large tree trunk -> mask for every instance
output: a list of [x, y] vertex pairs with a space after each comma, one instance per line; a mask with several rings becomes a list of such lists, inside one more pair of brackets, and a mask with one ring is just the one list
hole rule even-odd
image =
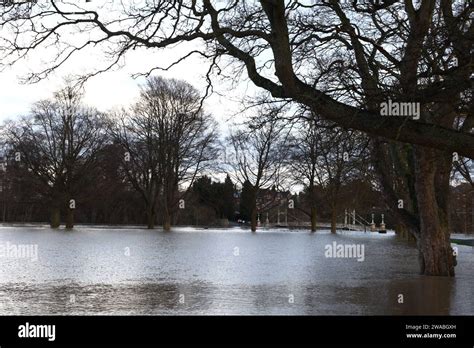
[[[447, 200], [445, 187], [444, 186], [439, 193], [435, 183], [440, 183], [441, 177], [437, 173], [437, 164], [443, 165], [439, 152], [431, 149], [415, 146], [416, 164], [415, 163], [416, 188], [420, 220], [420, 236], [418, 241], [418, 245], [420, 254], [420, 261], [421, 273], [426, 275], [441, 276], [454, 276], [454, 272], [455, 260], [451, 246], [447, 218]], [[447, 176], [444, 180], [450, 180]], [[437, 193], [441, 195], [437, 199]]]
[[60, 224], [60, 208], [56, 206], [52, 206], [54, 207], [51, 207], [50, 216], [50, 227], [53, 228], [59, 228]]

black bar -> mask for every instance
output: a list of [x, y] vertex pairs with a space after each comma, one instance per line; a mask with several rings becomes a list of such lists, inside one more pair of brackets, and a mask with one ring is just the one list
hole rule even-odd
[[[393, 345], [408, 344], [419, 346], [447, 345], [473, 347], [474, 341], [474, 317], [462, 316], [443, 317], [439, 316], [366, 316], [362, 317], [350, 316], [343, 317], [329, 316], [259, 316], [255, 317], [231, 316], [129, 316], [125, 317], [109, 316], [70, 317], [60, 316], [2, 316], [0, 320], [0, 348], [30, 345], [37, 346], [41, 345], [54, 346], [73, 344], [80, 345], [126, 345], [135, 346], [147, 344], [175, 345], [182, 344], [195, 346], [200, 344], [212, 345], [247, 344], [268, 345], [282, 344], [290, 346], [301, 345], [330, 344], [356, 345], [365, 344], [389, 344]], [[18, 338], [19, 326], [27, 323], [37, 325], [55, 325], [55, 339], [52, 343], [46, 338]], [[455, 334], [456, 338], [407, 338], [407, 334]]]

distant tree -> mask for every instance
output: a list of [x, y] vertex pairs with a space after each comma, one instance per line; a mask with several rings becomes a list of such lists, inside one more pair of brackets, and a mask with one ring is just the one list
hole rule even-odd
[[132, 109], [128, 115], [124, 110], [116, 119], [112, 119], [110, 128], [113, 139], [122, 147], [122, 153], [120, 157], [121, 171], [126, 179], [140, 195], [145, 205], [147, 228], [153, 229], [156, 222], [156, 213], [159, 195], [162, 183], [159, 173], [159, 168], [158, 150], [159, 144], [158, 135], [153, 131], [155, 121], [153, 115], [135, 113]]
[[123, 147], [116, 143], [108, 143], [99, 153], [97, 157], [97, 163], [94, 169], [88, 177], [88, 184], [83, 192], [82, 205], [86, 208], [81, 210], [84, 214], [81, 221], [95, 224], [100, 223], [112, 224], [131, 223], [137, 224], [142, 222], [145, 210], [140, 196], [133, 188], [129, 181], [124, 179], [122, 164], [124, 153]]
[[297, 128], [298, 136], [292, 137], [289, 143], [290, 153], [287, 162], [292, 173], [292, 182], [296, 184], [300, 184], [304, 185], [306, 198], [309, 203], [311, 226], [311, 232], [316, 231], [317, 215], [317, 194], [316, 192], [319, 150], [318, 145], [318, 139], [316, 135], [317, 130], [313, 121], [306, 121], [301, 124], [301, 128]]
[[197, 198], [197, 204], [209, 207], [215, 212], [216, 216], [220, 216], [220, 208], [222, 197], [218, 196], [218, 191], [216, 188], [217, 183], [213, 183], [211, 178], [207, 176], [203, 176], [196, 179], [193, 185], [193, 192]]
[[226, 178], [223, 184], [223, 190], [222, 194], [223, 202], [223, 215], [229, 220], [233, 220], [234, 218], [235, 208], [234, 204], [235, 186], [230, 176], [227, 174]]
[[147, 208], [147, 228], [154, 228], [157, 209], [161, 210], [164, 230], [170, 230], [174, 215], [179, 207], [178, 203], [184, 196], [180, 192], [180, 187], [191, 187], [197, 175], [207, 169], [217, 153], [217, 136], [215, 122], [212, 117], [204, 112], [201, 106], [201, 98], [197, 90], [189, 84], [183, 81], [158, 77], [149, 77], [142, 89], [139, 100], [129, 111], [122, 114], [119, 124], [111, 126], [114, 139], [124, 147], [123, 167], [126, 177], [143, 198]]
[[224, 183], [220, 182], [213, 182], [210, 177], [204, 176], [196, 179], [193, 186], [193, 191], [196, 196], [197, 194], [198, 204], [212, 208], [217, 218], [222, 219], [232, 219], [234, 212], [234, 186], [228, 174]]
[[97, 110], [84, 106], [82, 102], [83, 90], [68, 84], [62, 89], [55, 93], [53, 99], [37, 102], [33, 107], [29, 115], [16, 122], [10, 123], [7, 127], [6, 134], [8, 141], [23, 165], [27, 168], [32, 178], [36, 181], [45, 204], [49, 205], [51, 213], [50, 224], [54, 229], [60, 226], [60, 209], [66, 210], [66, 228], [71, 229], [74, 224], [74, 211], [77, 207], [79, 195], [83, 189], [89, 175], [96, 165], [97, 155], [107, 141], [103, 117]]
[[[273, 121], [267, 122], [261, 124], [253, 125], [252, 119], [248, 124], [249, 129], [240, 129], [232, 132], [228, 139], [229, 144], [232, 152], [232, 159], [231, 163], [233, 170], [233, 174], [238, 182], [242, 185], [250, 183], [252, 187], [249, 193], [250, 212], [251, 230], [256, 232], [257, 222], [257, 198], [259, 191], [263, 188], [268, 188], [274, 185], [278, 185], [283, 166], [282, 166], [286, 151], [284, 144], [286, 137], [285, 126], [275, 118]], [[273, 113], [277, 110], [262, 110], [262, 113]]]
[[360, 132], [352, 131], [345, 131], [331, 123], [320, 120], [313, 116], [300, 123], [295, 135], [289, 143], [290, 151], [287, 162], [291, 168], [293, 182], [304, 185], [306, 192], [306, 197], [310, 204], [311, 230], [316, 231], [316, 213], [318, 196], [316, 191], [318, 187], [325, 197], [325, 202], [331, 207], [331, 232], [335, 234], [340, 202], [339, 198], [341, 187], [357, 177], [362, 177], [366, 175], [370, 159], [368, 139]]
[[322, 186], [326, 194], [325, 198], [331, 208], [331, 232], [336, 233], [337, 217], [339, 213], [339, 197], [343, 184], [348, 182], [356, 177], [365, 175], [368, 162], [370, 158], [368, 150], [368, 141], [362, 134], [355, 131], [344, 131], [339, 128], [333, 128], [329, 130], [319, 130], [316, 135], [318, 151], [318, 169], [316, 172], [316, 179], [319, 185]]
[[[3, 161], [0, 166], [0, 176], [1, 214], [3, 222], [12, 221], [14, 222], [19, 221], [23, 222], [34, 221], [45, 221], [49, 219], [49, 214], [43, 216], [45, 196], [41, 194], [43, 191], [43, 184], [34, 176], [33, 176], [25, 165], [18, 161], [17, 153], [10, 144], [3, 144], [4, 153], [3, 156]], [[36, 218], [38, 220], [31, 220]]]
[[240, 214], [240, 218], [246, 221], [250, 221], [252, 215], [255, 197], [254, 196], [254, 188], [250, 181], [246, 180], [242, 185], [241, 193], [240, 198], [240, 204], [239, 208]]

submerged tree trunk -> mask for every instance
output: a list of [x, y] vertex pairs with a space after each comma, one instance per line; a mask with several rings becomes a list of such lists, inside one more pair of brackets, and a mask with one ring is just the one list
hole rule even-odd
[[251, 230], [252, 232], [256, 232], [257, 226], [257, 200], [258, 190], [255, 186], [252, 188], [251, 199], [251, 214], [250, 218], [251, 226]]
[[50, 227], [53, 228], [59, 228], [60, 224], [60, 208], [56, 206], [54, 206], [51, 208], [50, 217]]
[[398, 238], [402, 240], [412, 242], [416, 242], [416, 237], [414, 236], [418, 234], [409, 230], [409, 228], [402, 223], [398, 222], [395, 227], [395, 232]]
[[257, 209], [255, 204], [252, 209], [251, 216], [251, 230], [252, 232], [256, 232], [257, 224]]
[[431, 149], [415, 146], [416, 161], [415, 166], [417, 202], [418, 201], [420, 224], [420, 236], [417, 242], [420, 254], [420, 263], [421, 273], [425, 275], [442, 276], [454, 276], [455, 259], [451, 245], [447, 219], [447, 203], [447, 197], [437, 197], [437, 194], [442, 196], [445, 194], [445, 190], [438, 191], [436, 184], [437, 164], [442, 165], [439, 156], [439, 152]]
[[316, 207], [313, 206], [311, 209], [311, 231], [314, 232], [316, 231], [317, 216], [316, 215]]
[[154, 229], [156, 217], [155, 210], [152, 205], [151, 207], [147, 207], [147, 229]]
[[333, 204], [331, 207], [331, 233], [336, 233], [337, 217], [337, 209], [335, 205]]
[[163, 222], [163, 229], [166, 231], [170, 231], [171, 229], [171, 220], [169, 216], [170, 215], [166, 216]]
[[310, 197], [311, 211], [310, 215], [311, 225], [311, 232], [315, 232], [316, 230], [317, 217], [316, 212], [317, 214], [316, 201], [316, 197], [314, 181], [313, 175], [310, 179], [309, 188]]
[[65, 224], [66, 229], [73, 229], [74, 225], [74, 209], [67, 207], [66, 214], [66, 226]]
[[163, 229], [166, 231], [170, 231], [171, 229], [171, 219], [170, 210], [167, 202], [164, 207], [163, 214]]

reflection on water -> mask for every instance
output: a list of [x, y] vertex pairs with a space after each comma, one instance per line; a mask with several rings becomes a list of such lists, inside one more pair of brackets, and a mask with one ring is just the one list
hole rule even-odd
[[[72, 232], [51, 230], [45, 227], [0, 227], [0, 245], [10, 243], [15, 245], [30, 244], [38, 245], [38, 261], [7, 257], [0, 258], [0, 314], [193, 314], [274, 314], [329, 315], [336, 314], [385, 315], [474, 314], [473, 290], [474, 286], [474, 252], [471, 246], [458, 246], [458, 259], [456, 279], [418, 276], [417, 251], [391, 234], [381, 235], [376, 233], [344, 232], [335, 235], [325, 232], [310, 233], [306, 231], [266, 230], [254, 234], [240, 229], [218, 230], [201, 230], [180, 227], [170, 234], [159, 230], [86, 228], [82, 226]], [[353, 258], [325, 258], [325, 246], [334, 243], [364, 245], [365, 257], [362, 263]], [[399, 303], [402, 294], [404, 303]]]

